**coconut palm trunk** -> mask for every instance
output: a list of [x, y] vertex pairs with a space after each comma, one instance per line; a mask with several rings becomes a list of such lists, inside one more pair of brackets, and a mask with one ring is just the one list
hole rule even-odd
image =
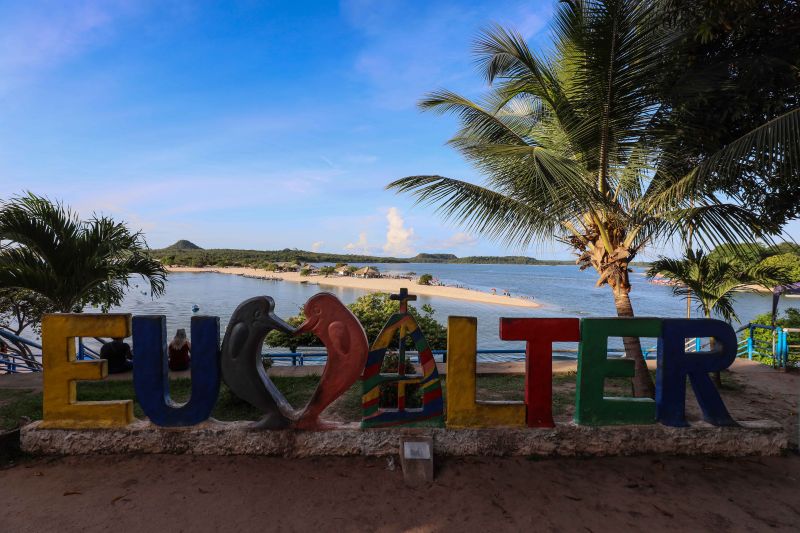
[[[634, 395], [636, 397], [654, 397], [655, 391], [653, 382], [649, 374], [640, 341], [638, 337], [623, 337], [623, 342], [625, 350], [625, 357], [634, 361], [635, 367], [635, 374], [632, 382]], [[629, 296], [631, 288], [626, 276], [626, 283], [616, 287], [612, 287], [617, 316], [623, 318], [630, 318], [634, 317], [634, 313], [632, 303]]]

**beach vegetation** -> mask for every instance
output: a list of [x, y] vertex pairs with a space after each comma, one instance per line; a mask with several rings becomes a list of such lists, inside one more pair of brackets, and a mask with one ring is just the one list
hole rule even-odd
[[[364, 328], [370, 343], [374, 341], [391, 316], [399, 311], [399, 301], [391, 300], [388, 293], [371, 293], [360, 297], [348, 307], [358, 319]], [[447, 339], [447, 328], [434, 318], [435, 311], [433, 307], [428, 304], [423, 304], [419, 310], [409, 304], [408, 309], [420, 326], [429, 344], [432, 349], [446, 349]], [[295, 336], [289, 333], [273, 330], [266, 336], [265, 343], [267, 347], [284, 347], [296, 352], [299, 347], [322, 347], [320, 340], [310, 332]], [[299, 314], [291, 317], [287, 321], [292, 327], [297, 327], [306, 320], [302, 308]], [[395, 337], [391, 342], [389, 348], [395, 350], [398, 346], [399, 339]], [[413, 346], [411, 339], [407, 337], [406, 346]]]
[[[796, 308], [788, 308], [776, 316], [774, 325], [783, 328], [788, 328], [800, 330], [800, 309]], [[760, 328], [755, 328], [753, 332], [753, 337], [758, 345], [770, 345], [775, 341], [773, 331], [767, 330]], [[764, 313], [756, 316], [752, 321], [753, 324], [758, 324], [768, 326], [772, 325], [772, 318], [771, 313]], [[787, 364], [787, 368], [797, 367], [800, 363], [800, 355], [797, 350], [790, 350]], [[795, 346], [800, 345], [800, 331], [789, 331], [787, 341], [790, 346]], [[771, 354], [763, 355], [755, 352], [752, 358], [764, 364], [773, 365], [774, 361]], [[746, 329], [741, 335], [747, 336], [749, 332]]]
[[148, 286], [151, 296], [157, 297], [163, 294], [167, 275], [164, 266], [149, 255], [144, 235], [130, 230], [125, 224], [106, 216], [96, 215], [87, 220], [82, 220], [68, 207], [43, 197], [29, 193], [0, 203], [0, 239], [8, 243], [0, 252], [0, 288], [25, 290], [45, 298], [58, 312], [81, 312], [85, 306], [94, 306], [106, 311], [113, 306], [119, 305], [135, 277], [140, 277]]
[[[461, 126], [449, 142], [487, 178], [484, 185], [437, 175], [416, 175], [393, 181], [387, 188], [415, 196], [419, 203], [435, 205], [442, 216], [469, 231], [520, 249], [555, 238], [573, 250], [578, 268], [596, 270], [598, 286], [610, 286], [618, 317], [634, 317], [629, 275], [632, 262], [646, 248], [692, 235], [697, 245], [707, 248], [724, 243], [770, 241], [779, 228], [765, 222], [735, 189], [746, 169], [767, 167], [776, 174], [791, 176], [800, 164], [800, 108], [769, 116], [769, 121], [722, 142], [687, 166], [682, 143], [691, 132], [670, 126], [680, 101], [664, 97], [685, 94], [714, 96], [712, 79], [687, 67], [681, 76], [662, 77], [665, 61], [673, 58], [690, 28], [682, 20], [667, 24], [668, 2], [641, 2], [630, 0], [559, 2], [554, 18], [552, 47], [548, 53], [533, 52], [519, 33], [495, 25], [481, 34], [476, 43], [477, 63], [492, 89], [478, 102], [444, 89], [428, 94], [419, 104], [423, 110], [456, 115]], [[646, 366], [638, 338], [624, 338], [626, 356], [635, 362], [634, 390], [637, 397], [654, 396], [654, 385]]]
[[351, 254], [336, 254], [289, 249], [273, 251], [263, 250], [218, 249], [158, 249], [150, 251], [151, 255], [165, 264], [179, 266], [204, 266], [227, 267], [236, 265], [259, 268], [266, 264], [293, 263], [335, 263], [337, 268], [346, 266], [350, 263], [441, 263], [464, 264], [529, 264], [533, 265], [572, 264], [572, 261], [548, 260], [539, 260], [531, 257], [519, 256], [471, 256], [459, 258], [451, 254], [421, 254], [409, 258], [371, 256]]
[[426, 273], [421, 275], [418, 279], [417, 283], [420, 285], [430, 285], [434, 277], [430, 274]]
[[696, 304], [696, 308], [706, 318], [717, 316], [728, 322], [739, 321], [734, 306], [736, 294], [745, 291], [753, 292], [758, 289], [767, 289], [790, 282], [790, 277], [786, 269], [769, 263], [771, 257], [765, 257], [760, 262], [747, 263], [716, 258], [700, 250], [694, 251], [688, 250], [683, 258], [677, 259], [662, 257], [652, 263], [646, 275], [651, 279], [658, 275], [674, 283], [671, 286], [673, 294], [685, 300], [690, 299]]

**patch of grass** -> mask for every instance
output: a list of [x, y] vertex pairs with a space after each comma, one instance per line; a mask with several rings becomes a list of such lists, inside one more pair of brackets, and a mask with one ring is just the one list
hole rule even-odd
[[0, 428], [4, 431], [13, 429], [19, 425], [19, 422], [22, 417], [27, 417], [33, 420], [38, 420], [42, 418], [42, 398], [41, 393], [29, 390], [17, 389], [0, 389]]
[[[7, 430], [17, 426], [20, 418], [26, 417], [36, 421], [42, 418], [42, 393], [29, 390], [0, 389], [0, 429]], [[476, 380], [477, 394], [480, 399], [502, 401], [520, 401], [524, 399], [525, 375], [479, 375]], [[100, 401], [134, 399], [134, 389], [131, 381], [101, 381], [78, 383], [78, 401]], [[223, 382], [219, 397], [211, 416], [221, 421], [256, 420], [262, 416], [258, 410], [234, 395]], [[308, 401], [319, 382], [319, 375], [288, 377], [276, 376], [271, 379], [294, 407], [299, 409]], [[569, 416], [574, 410], [576, 372], [553, 374], [553, 414], [557, 417]], [[332, 405], [326, 416], [346, 422], [360, 421], [361, 417], [361, 385], [358, 381]], [[607, 378], [605, 392], [610, 396], [631, 396], [631, 380], [627, 378]], [[177, 402], [186, 402], [191, 396], [191, 382], [188, 378], [170, 381], [170, 396]], [[722, 372], [722, 391], [741, 392], [747, 387], [729, 372]], [[134, 401], [134, 415], [138, 418], [143, 418], [144, 414], [138, 402]], [[443, 395], [446, 399], [446, 378], [442, 376]]]
[[524, 401], [525, 375], [513, 375], [478, 375], [476, 379], [476, 395], [479, 400], [502, 401]]
[[331, 414], [340, 420], [349, 422], [356, 421], [360, 421], [362, 417], [362, 394], [361, 383], [357, 382], [337, 400], [330, 407]]

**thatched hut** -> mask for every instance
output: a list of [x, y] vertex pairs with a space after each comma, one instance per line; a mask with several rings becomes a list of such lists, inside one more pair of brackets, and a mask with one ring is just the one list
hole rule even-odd
[[376, 278], [380, 277], [380, 274], [376, 267], [370, 266], [366, 266], [354, 272], [354, 276], [364, 278]]

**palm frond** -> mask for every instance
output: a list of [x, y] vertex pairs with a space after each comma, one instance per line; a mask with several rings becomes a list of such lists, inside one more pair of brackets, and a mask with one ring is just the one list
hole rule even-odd
[[411, 176], [394, 181], [388, 185], [386, 189], [394, 189], [399, 193], [411, 193], [419, 204], [434, 204], [445, 220], [452, 221], [463, 226], [469, 231], [478, 233], [490, 239], [499, 240], [511, 246], [526, 247], [533, 242], [548, 238], [561, 229], [561, 214], [534, 208], [530, 205], [486, 188], [466, 182], [440, 176]]

